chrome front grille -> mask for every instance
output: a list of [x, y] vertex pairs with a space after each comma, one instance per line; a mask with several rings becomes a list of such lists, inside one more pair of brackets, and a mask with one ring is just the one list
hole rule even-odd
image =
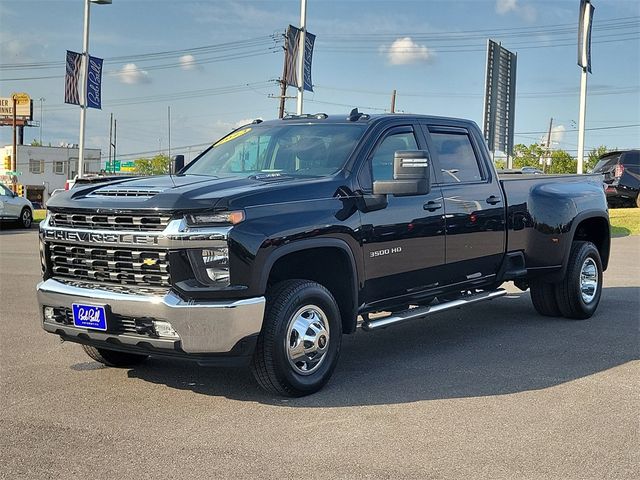
[[161, 231], [165, 229], [171, 219], [171, 215], [136, 215], [118, 214], [114, 215], [86, 213], [51, 213], [49, 225], [55, 227], [100, 230], [142, 231]]
[[166, 251], [148, 250], [129, 248], [88, 247], [63, 244], [49, 244], [53, 276], [74, 280], [104, 282], [120, 285], [132, 285], [144, 287], [170, 287], [169, 265]]

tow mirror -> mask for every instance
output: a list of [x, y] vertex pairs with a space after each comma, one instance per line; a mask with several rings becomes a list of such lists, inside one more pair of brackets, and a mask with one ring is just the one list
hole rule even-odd
[[185, 161], [184, 159], [184, 155], [179, 154], [181, 155], [175, 155], [173, 159], [173, 160], [172, 170], [174, 174], [180, 173], [178, 172], [183, 169]]
[[424, 150], [418, 150], [414, 151], [396, 151], [394, 155], [394, 180], [382, 180], [374, 181], [373, 186], [373, 195], [391, 194], [395, 196], [406, 196], [423, 195], [429, 193], [430, 189], [430, 158], [428, 152]]

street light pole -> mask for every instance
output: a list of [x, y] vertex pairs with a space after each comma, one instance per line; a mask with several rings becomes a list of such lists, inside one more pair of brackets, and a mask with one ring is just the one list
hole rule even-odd
[[300, 30], [298, 52], [298, 81], [297, 104], [297, 114], [302, 116], [303, 110], [304, 77], [305, 46], [306, 40], [306, 8], [307, 0], [301, 0], [301, 9]]
[[88, 60], [90, 13], [90, 0], [85, 0], [84, 13], [83, 44], [81, 69], [80, 88], [81, 95], [80, 100], [80, 106], [81, 110], [80, 115], [79, 156], [78, 165], [78, 177], [81, 178], [84, 172], [84, 163], [85, 133], [87, 101], [86, 81], [88, 73]]
[[80, 120], [79, 153], [78, 158], [78, 178], [82, 177], [84, 172], [85, 129], [86, 121], [87, 99], [87, 81], [89, 61], [89, 37], [90, 15], [90, 3], [103, 4], [111, 4], [113, 0], [85, 0], [84, 17], [83, 40], [82, 63], [81, 67], [80, 90], [81, 94], [80, 101], [80, 109], [81, 107]]
[[42, 97], [39, 98], [40, 104], [40, 136], [39, 141], [41, 147], [42, 145], [42, 140], [43, 120], [43, 103], [46, 99]]

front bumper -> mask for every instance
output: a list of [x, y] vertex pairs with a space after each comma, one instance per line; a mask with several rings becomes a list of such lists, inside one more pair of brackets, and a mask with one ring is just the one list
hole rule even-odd
[[[246, 350], [241, 344], [250, 338], [255, 338], [261, 330], [265, 306], [265, 297], [258, 297], [233, 301], [185, 301], [172, 292], [157, 296], [137, 294], [119, 293], [93, 288], [83, 288], [53, 279], [49, 279], [37, 285], [37, 293], [44, 330], [57, 334], [68, 340], [101, 346], [112, 346], [125, 351], [128, 347], [136, 351], [145, 350], [158, 353], [182, 353], [199, 357], [208, 354], [226, 354], [233, 355]], [[179, 338], [152, 337], [145, 335], [115, 333], [84, 329], [44, 318], [44, 307], [71, 309], [73, 303], [108, 305], [112, 314], [133, 318], [150, 318], [170, 322]]]

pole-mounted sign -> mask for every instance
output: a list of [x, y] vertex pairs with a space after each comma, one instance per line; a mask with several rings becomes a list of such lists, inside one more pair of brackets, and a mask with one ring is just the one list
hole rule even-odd
[[517, 55], [503, 47], [498, 43], [488, 39], [483, 124], [484, 136], [490, 151], [500, 151], [511, 155], [513, 151], [514, 137]]
[[578, 35], [578, 64], [581, 68], [581, 80], [578, 133], [577, 173], [582, 175], [584, 167], [584, 145], [586, 114], [587, 76], [591, 71], [591, 32], [593, 16], [595, 8], [588, 0], [581, 0], [579, 16]]

